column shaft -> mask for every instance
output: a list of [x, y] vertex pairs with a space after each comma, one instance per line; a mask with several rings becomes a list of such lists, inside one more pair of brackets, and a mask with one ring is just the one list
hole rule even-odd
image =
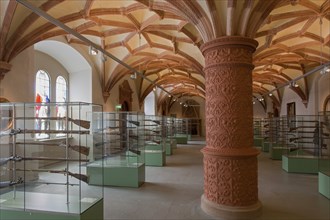
[[[258, 151], [252, 147], [253, 143], [253, 117], [252, 94], [252, 71], [254, 66], [252, 64], [252, 56], [258, 43], [252, 39], [241, 37], [222, 37], [214, 40], [203, 45], [202, 50], [205, 58], [206, 96], [206, 141], [207, 145], [202, 151], [204, 155], [204, 193], [202, 201], [202, 208], [208, 212], [216, 212], [215, 210], [210, 211], [210, 206], [217, 206], [222, 214], [229, 208], [231, 213], [236, 206], [240, 209], [239, 213], [242, 214], [242, 207], [247, 207], [259, 210], [260, 206], [258, 199], [257, 168], [257, 157]], [[231, 216], [235, 219], [235, 214]]]

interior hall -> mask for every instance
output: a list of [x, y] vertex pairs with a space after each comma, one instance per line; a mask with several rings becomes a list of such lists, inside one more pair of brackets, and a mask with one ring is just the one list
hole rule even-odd
[[30, 219], [103, 220], [114, 219], [165, 219], [182, 220], [187, 219], [326, 220], [330, 219], [330, 0], [11, 0], [0, 0], [0, 220]]

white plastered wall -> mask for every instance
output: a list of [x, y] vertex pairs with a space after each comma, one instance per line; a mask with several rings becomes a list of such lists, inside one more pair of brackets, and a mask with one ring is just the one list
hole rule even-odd
[[[253, 117], [256, 118], [263, 118], [267, 117], [267, 113], [264, 109], [260, 102], [259, 101], [255, 101], [255, 104], [253, 104]], [[266, 103], [269, 104], [269, 103], [270, 102]]]
[[304, 105], [300, 97], [287, 86], [285, 88], [282, 102], [280, 115], [282, 116], [287, 115], [287, 104], [295, 101], [296, 109], [296, 115], [316, 115], [322, 111], [323, 104], [325, 99], [330, 93], [330, 74], [322, 75], [321, 76], [319, 72], [315, 72], [313, 75], [308, 78], [310, 82], [309, 96], [307, 106]]
[[82, 70], [75, 72], [71, 72], [70, 75], [70, 82], [72, 82], [70, 86], [70, 101], [77, 102], [84, 102], [91, 103], [92, 101], [92, 77], [91, 70], [85, 69], [86, 70]]
[[35, 69], [35, 52], [33, 47], [29, 47], [13, 59], [10, 63], [12, 66], [11, 70], [5, 74], [5, 76], [0, 84], [1, 92], [1, 96], [6, 98], [12, 102], [34, 102], [34, 96], [35, 74], [36, 74]]

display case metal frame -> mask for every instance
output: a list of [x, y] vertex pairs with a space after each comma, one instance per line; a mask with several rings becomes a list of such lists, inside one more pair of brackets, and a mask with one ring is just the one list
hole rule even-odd
[[166, 164], [166, 121], [164, 117], [163, 116], [151, 115], [145, 115], [145, 150], [144, 148], [145, 156], [145, 162], [146, 166], [165, 166]]
[[[325, 152], [319, 157], [318, 168], [318, 187], [319, 193], [326, 197], [326, 198], [330, 199], [330, 138], [328, 138], [321, 141], [319, 142], [327, 145], [327, 152]], [[319, 133], [330, 133], [330, 111], [326, 111], [324, 112], [320, 112], [319, 114], [322, 119], [322, 129]]]
[[287, 125], [288, 132], [287, 133], [287, 144], [294, 145], [294, 147], [291, 147], [286, 153], [282, 155], [282, 167], [285, 171], [289, 172], [300, 173], [308, 173], [317, 174], [319, 170], [319, 164], [320, 160], [328, 160], [329, 156], [329, 131], [326, 130], [325, 126], [327, 123], [322, 115], [298, 115], [293, 117], [288, 118]]
[[[97, 121], [103, 121], [103, 125], [104, 129], [102, 131], [104, 139], [102, 142], [94, 144], [98, 147], [103, 148], [104, 154], [102, 158], [100, 158], [87, 166], [87, 172], [90, 177], [90, 183], [96, 185], [118, 186], [135, 187], [141, 186], [145, 181], [145, 156], [144, 147], [145, 139], [144, 135], [145, 131], [144, 122], [144, 114], [136, 112], [100, 112], [94, 113], [94, 117], [98, 118]], [[99, 169], [99, 163], [103, 161], [104, 165], [103, 174], [102, 173], [102, 169]], [[103, 183], [97, 178], [101, 175], [105, 176]]]
[[267, 122], [262, 118], [254, 118], [253, 121], [253, 146], [255, 147], [262, 148], [264, 144], [265, 132], [265, 126], [264, 126]]
[[189, 126], [188, 119], [182, 118], [176, 118], [174, 119], [175, 133], [175, 138], [177, 142], [177, 144], [186, 144], [188, 143], [189, 135]]
[[[97, 219], [103, 219], [103, 187], [97, 188], [88, 184], [89, 179], [86, 173], [86, 164], [98, 156], [98, 152], [93, 149], [93, 141], [103, 138], [91, 129], [94, 120], [90, 116], [92, 111], [102, 111], [102, 106], [88, 103], [77, 102], [65, 103], [0, 103], [1, 125], [5, 124], [11, 121], [11, 126], [1, 127], [0, 146], [1, 167], [0, 180], [1, 184], [0, 195], [0, 219], [45, 219], [50, 217], [60, 219], [83, 219], [87, 216], [93, 216]], [[66, 109], [66, 117], [57, 117], [56, 113], [60, 105]], [[48, 115], [41, 117], [36, 117], [36, 111], [41, 109], [47, 111]], [[60, 128], [57, 126], [60, 121], [66, 125]]]
[[287, 118], [285, 117], [278, 117], [274, 118], [270, 118], [266, 120], [268, 122], [263, 126], [266, 127], [265, 132], [263, 147], [263, 151], [267, 152], [269, 151], [270, 158], [276, 160], [282, 160], [282, 155], [296, 149], [296, 145], [293, 144], [288, 142], [288, 133]]
[[169, 116], [164, 116], [164, 118], [166, 126], [165, 125], [166, 133], [166, 155], [169, 156], [173, 154], [175, 148], [176, 149], [177, 147], [177, 145], [175, 137], [174, 118]]

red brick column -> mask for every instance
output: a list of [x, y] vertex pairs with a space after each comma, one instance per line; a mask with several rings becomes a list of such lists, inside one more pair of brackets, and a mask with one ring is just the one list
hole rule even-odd
[[201, 47], [205, 58], [206, 96], [206, 147], [201, 151], [204, 155], [204, 193], [202, 197], [202, 209], [207, 213], [214, 216], [229, 219], [240, 219], [248, 217], [252, 217], [260, 215], [261, 205], [258, 199], [257, 166], [257, 156], [259, 152], [253, 147], [253, 117], [252, 94], [252, 71], [254, 67], [252, 63], [252, 56], [258, 43], [254, 39], [236, 36], [230, 37], [222, 37], [206, 43]]

